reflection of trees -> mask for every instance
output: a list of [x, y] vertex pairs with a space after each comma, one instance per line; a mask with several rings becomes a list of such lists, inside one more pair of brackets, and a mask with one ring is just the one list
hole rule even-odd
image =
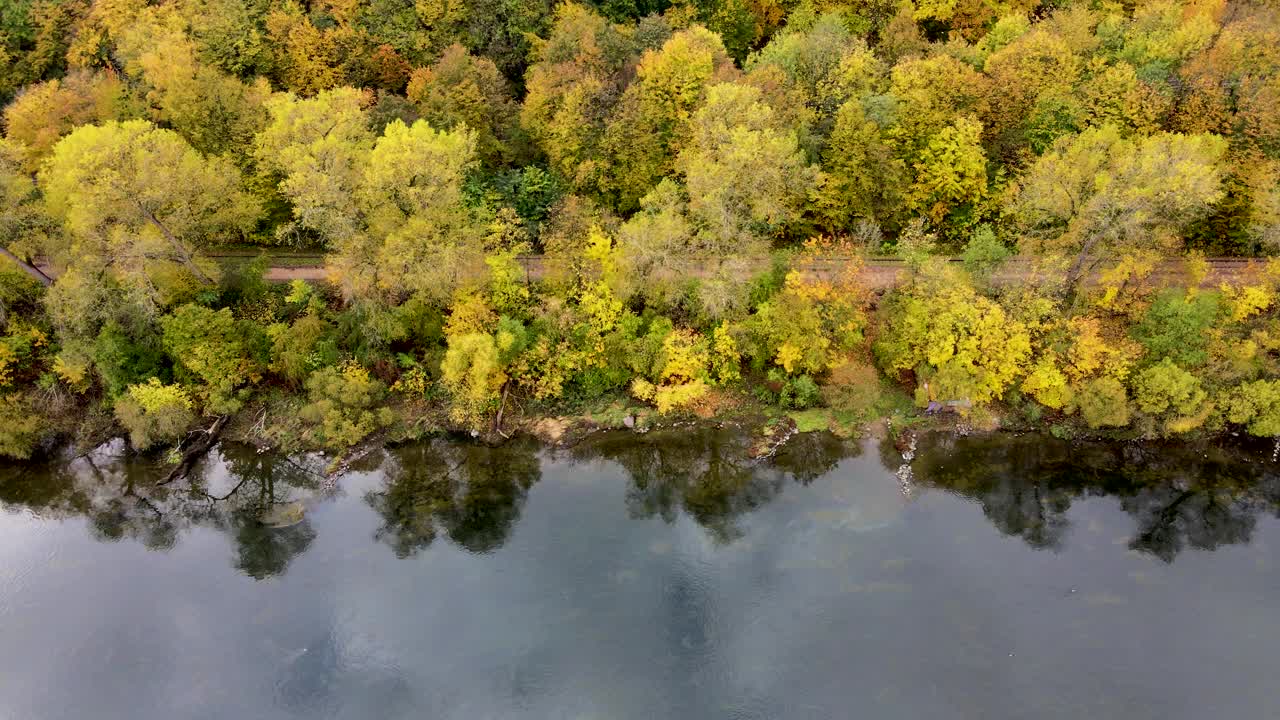
[[802, 484], [808, 484], [832, 471], [842, 460], [859, 455], [863, 449], [860, 443], [845, 441], [830, 433], [805, 433], [794, 436], [771, 458], [770, 465], [776, 469], [787, 474]]
[[378, 539], [390, 545], [399, 557], [406, 557], [430, 545], [441, 531], [461, 547], [477, 553], [489, 552], [501, 546], [511, 533], [529, 489], [540, 477], [540, 465], [534, 442], [514, 441], [498, 447], [434, 439], [394, 451], [383, 488], [368, 494], [365, 499], [383, 518], [383, 526], [375, 533]]
[[258, 519], [274, 505], [305, 497], [319, 487], [319, 475], [296, 462], [270, 454], [259, 454], [251, 449], [224, 445], [208, 457], [188, 480], [168, 487], [154, 484], [166, 472], [152, 461], [123, 453], [121, 448], [107, 447], [69, 463], [7, 467], [0, 470], [0, 501], [9, 507], [22, 507], [40, 516], [56, 518], [86, 517], [92, 536], [103, 541], [133, 540], [158, 551], [174, 547], [183, 532], [193, 527], [209, 527], [226, 533], [237, 547], [236, 567], [258, 579], [284, 572], [289, 562], [308, 548], [315, 535], [306, 519], [289, 527], [269, 528]]
[[1170, 562], [1185, 547], [1212, 550], [1222, 545], [1248, 542], [1258, 513], [1278, 511], [1280, 476], [1269, 470], [1271, 463], [1251, 461], [1237, 448], [1135, 444], [1068, 443], [1041, 436], [998, 436], [959, 438], [939, 435], [923, 440], [912, 468], [918, 482], [952, 491], [979, 501], [988, 519], [1004, 533], [1020, 537], [1034, 547], [1057, 547], [1069, 527], [1067, 512], [1075, 498], [1097, 495], [1118, 496], [1121, 508], [1134, 517], [1138, 528], [1129, 546]]
[[267, 525], [261, 519], [273, 506], [294, 500], [294, 489], [313, 491], [320, 487], [319, 475], [294, 461], [275, 454], [244, 451], [224, 455], [232, 477], [237, 484], [231, 489], [229, 511], [219, 517], [219, 525], [233, 536], [236, 547], [236, 568], [257, 580], [283, 573], [290, 562], [308, 548], [317, 535], [306, 516], [298, 523], [277, 527]]
[[826, 434], [799, 435], [767, 464], [756, 464], [748, 458], [746, 437], [738, 433], [672, 430], [644, 434], [608, 433], [573, 448], [573, 458], [580, 460], [604, 459], [619, 464], [631, 478], [626, 501], [632, 517], [659, 516], [670, 523], [683, 509], [716, 539], [723, 542], [739, 537], [738, 518], [772, 500], [781, 490], [789, 476], [806, 483], [832, 469], [839, 460], [857, 449]]

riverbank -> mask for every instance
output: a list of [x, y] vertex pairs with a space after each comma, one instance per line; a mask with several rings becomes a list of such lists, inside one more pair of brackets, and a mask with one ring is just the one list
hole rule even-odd
[[[858, 414], [826, 408], [788, 409], [764, 403], [743, 388], [718, 388], [694, 409], [664, 415], [624, 394], [571, 406], [525, 408], [515, 401], [503, 424], [483, 434], [451, 420], [446, 405], [394, 396], [383, 406], [395, 419], [346, 448], [335, 449], [320, 441], [299, 412], [305, 398], [288, 392], [263, 393], [231, 415], [202, 418], [177, 445], [140, 452], [171, 472], [184, 465], [188, 467], [216, 442], [231, 442], [253, 447], [257, 452], [290, 455], [308, 454], [325, 459], [324, 473], [337, 478], [370, 452], [433, 438], [455, 437], [493, 447], [528, 437], [551, 450], [566, 450], [607, 433], [643, 435], [663, 431], [700, 432], [722, 428], [749, 437], [742, 450], [746, 460], [759, 461], [773, 456], [800, 435], [828, 434], [842, 441], [887, 440], [908, 458], [918, 439], [929, 436], [1012, 435], [1037, 434], [1066, 441], [1188, 445], [1221, 441], [1260, 444], [1270, 442], [1224, 428], [1214, 431], [1202, 430], [1172, 439], [1159, 436], [1148, 423], [1146, 432], [1136, 426], [1101, 430], [1089, 428], [1080, 418], [1062, 414], [1030, 419], [1014, 405], [1002, 403], [976, 408], [946, 408], [933, 415], [914, 405], [904, 389], [886, 382], [880, 384], [875, 401]], [[128, 434], [107, 411], [81, 406], [55, 415], [61, 430], [41, 445], [36, 461], [63, 455], [80, 456], [114, 439], [128, 440]], [[216, 437], [204, 437], [205, 431], [216, 426]]]

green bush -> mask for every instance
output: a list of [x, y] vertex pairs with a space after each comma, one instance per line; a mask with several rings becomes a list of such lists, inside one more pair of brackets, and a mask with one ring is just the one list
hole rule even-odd
[[194, 403], [188, 394], [180, 386], [163, 384], [155, 377], [146, 382], [129, 386], [126, 391], [115, 403], [115, 416], [129, 433], [131, 443], [137, 450], [146, 450], [158, 444], [177, 442], [195, 420]]
[[1208, 395], [1201, 387], [1200, 380], [1188, 372], [1176, 366], [1169, 358], [1160, 363], [1145, 369], [1138, 374], [1135, 384], [1135, 400], [1142, 411], [1151, 414], [1160, 414], [1170, 410], [1179, 415], [1191, 415], [1198, 410]]
[[1262, 437], [1280, 436], [1280, 381], [1256, 381], [1241, 385], [1228, 393], [1226, 399], [1226, 415], [1228, 420], [1235, 424], [1245, 426], [1250, 434]]
[[1134, 338], [1146, 347], [1151, 357], [1157, 361], [1169, 359], [1183, 367], [1195, 367], [1204, 363], [1208, 358], [1207, 348], [1208, 340], [1206, 332], [1218, 315], [1219, 307], [1218, 293], [1206, 292], [1189, 296], [1181, 291], [1171, 290], [1159, 295], [1133, 331]]
[[386, 389], [383, 383], [371, 377], [366, 370], [353, 362], [340, 367], [326, 367], [316, 371], [306, 381], [309, 403], [299, 412], [302, 418], [313, 425], [311, 432], [313, 439], [327, 447], [339, 450], [355, 445], [376, 430], [389, 425], [394, 419], [394, 413], [388, 408], [375, 408], [385, 395]]
[[114, 320], [101, 327], [92, 348], [93, 364], [109, 398], [116, 398], [125, 393], [128, 387], [154, 377], [166, 382], [171, 379], [170, 366], [161, 348], [159, 335], [151, 331], [131, 331]]
[[187, 303], [161, 319], [164, 346], [180, 370], [179, 379], [197, 386], [198, 391], [213, 412], [233, 412], [240, 407], [237, 389], [258, 379], [267, 349], [267, 338], [261, 328], [251, 322], [237, 321], [229, 308], [215, 310]]
[[1083, 384], [1076, 393], [1076, 398], [1083, 417], [1088, 425], [1092, 428], [1111, 426], [1117, 427], [1127, 425], [1131, 414], [1124, 386], [1118, 381], [1108, 376], [1091, 380]]

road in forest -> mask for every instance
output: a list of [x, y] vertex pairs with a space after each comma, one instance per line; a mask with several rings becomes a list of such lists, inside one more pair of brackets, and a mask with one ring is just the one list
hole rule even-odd
[[[322, 282], [328, 279], [323, 254], [306, 255], [292, 254], [280, 257], [280, 263], [269, 266], [264, 278], [271, 282], [288, 282], [296, 279], [311, 282]], [[1048, 269], [1038, 268], [1034, 259], [1013, 258], [1003, 264], [991, 279], [997, 284], [1010, 284], [1042, 281], [1047, 283], [1061, 278], [1065, 271], [1060, 268]], [[1238, 282], [1254, 269], [1261, 269], [1266, 260], [1242, 258], [1210, 258], [1210, 269], [1201, 286], [1210, 287]], [[897, 285], [907, 277], [905, 262], [895, 259], [873, 259], [865, 262], [859, 273], [860, 279], [869, 289], [882, 290]], [[1187, 276], [1186, 263], [1178, 258], [1161, 262], [1147, 281], [1159, 284], [1174, 284], [1185, 281]], [[537, 282], [547, 275], [549, 261], [545, 256], [529, 255], [518, 258], [528, 281]], [[819, 275], [827, 275], [840, 270], [848, 258], [832, 258], [808, 264], [805, 271]], [[718, 261], [690, 265], [685, 275], [693, 277], [712, 277], [722, 269]], [[214, 254], [210, 257], [226, 264], [242, 257], [247, 261], [256, 257], [248, 254]], [[1086, 282], [1097, 282], [1099, 274], [1095, 271], [1086, 278]], [[40, 264], [42, 270], [53, 275], [53, 270]], [[765, 269], [766, 263], [762, 262], [755, 272]]]
[[[873, 259], [865, 263], [859, 272], [859, 277], [867, 288], [880, 290], [895, 286], [906, 277], [906, 266], [903, 261], [894, 259]], [[1060, 269], [1049, 270], [1038, 268], [1033, 260], [1015, 258], [1006, 262], [992, 278], [996, 284], [1005, 284], [1041, 280], [1048, 281], [1060, 279], [1064, 272]], [[1266, 259], [1216, 258], [1209, 260], [1210, 269], [1201, 286], [1215, 287], [1223, 283], [1235, 283], [1249, 273], [1251, 267], [1261, 269]], [[273, 282], [287, 282], [297, 279], [312, 282], [327, 280], [322, 256], [316, 255], [314, 264], [299, 264], [272, 266], [267, 270], [266, 279]], [[1184, 281], [1187, 276], [1186, 264], [1180, 260], [1169, 260], [1161, 263], [1148, 280], [1159, 284], [1173, 284]], [[548, 260], [543, 256], [522, 256], [519, 260], [530, 283], [540, 280], [547, 274]], [[827, 275], [838, 271], [846, 259], [833, 259], [809, 264], [805, 270], [820, 275]], [[711, 277], [720, 271], [718, 262], [691, 266], [687, 275], [695, 277]], [[1095, 271], [1087, 278], [1086, 282], [1097, 282], [1099, 274]], [[762, 262], [760, 271], [766, 266]]]

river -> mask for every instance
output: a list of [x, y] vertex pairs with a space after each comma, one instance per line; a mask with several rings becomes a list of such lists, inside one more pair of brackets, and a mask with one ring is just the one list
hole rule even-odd
[[890, 443], [845, 443], [824, 435], [799, 436], [765, 464], [745, 461], [745, 439], [727, 431], [609, 434], [557, 452], [526, 441], [493, 448], [440, 439], [372, 455], [336, 484], [323, 480], [321, 458], [282, 458], [228, 445], [215, 450], [190, 481], [157, 488], [161, 470], [110, 445], [74, 462], [0, 467], [0, 718], [20, 720], [225, 718], [480, 719], [496, 718], [1058, 718], [1177, 719], [1280, 718], [1275, 672], [1280, 663], [1280, 473], [1269, 452], [1228, 446], [1071, 445], [1041, 436], [925, 437], [908, 471]]

